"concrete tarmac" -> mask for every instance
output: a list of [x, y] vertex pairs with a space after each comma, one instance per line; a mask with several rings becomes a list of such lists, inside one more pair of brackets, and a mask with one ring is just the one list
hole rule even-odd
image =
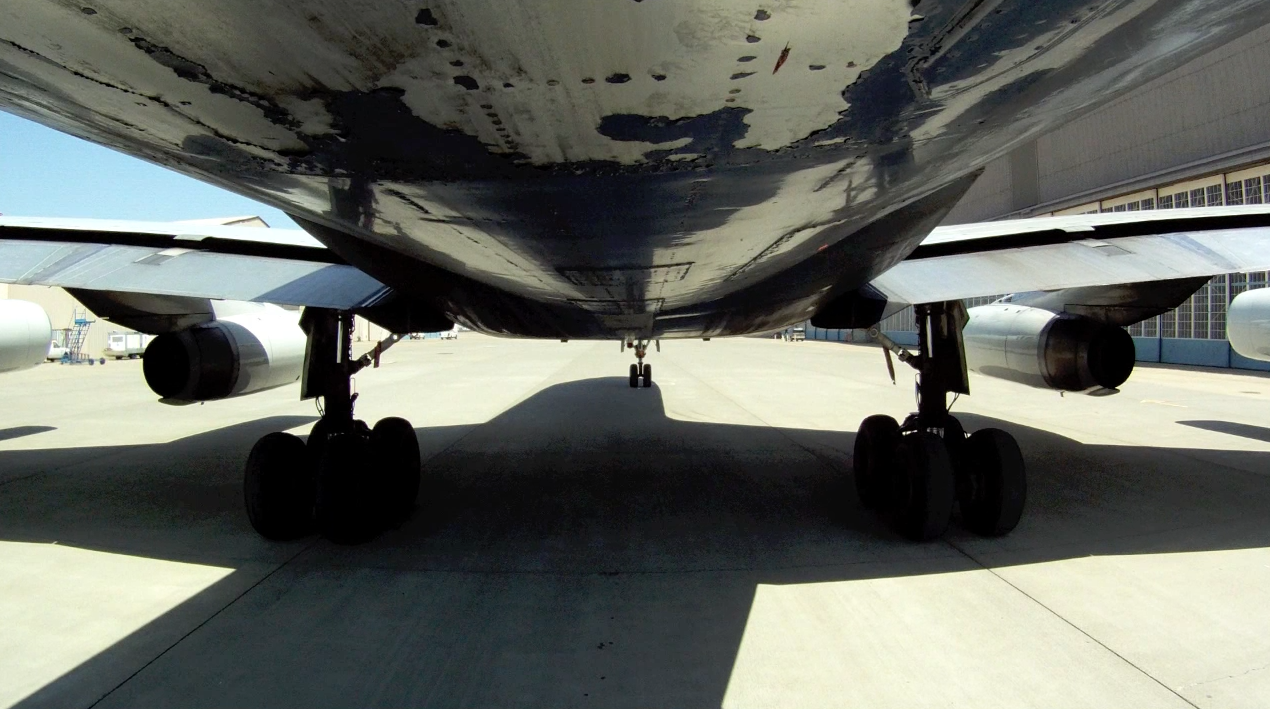
[[978, 377], [955, 408], [967, 430], [1000, 426], [1018, 437], [1029, 469], [1029, 502], [1021, 525], [1005, 539], [980, 539], [954, 526], [942, 541], [905, 542], [857, 504], [849, 473], [854, 430], [871, 413], [903, 416], [914, 406], [910, 371], [893, 387], [875, 347], [749, 339], [668, 342], [650, 357], [656, 386], [631, 391], [618, 343], [506, 341], [466, 334], [456, 341], [406, 341], [356, 379], [360, 417], [404, 416], [415, 424], [425, 461], [420, 505], [410, 523], [363, 546], [342, 547], [314, 538], [279, 545], [256, 537], [241, 506], [241, 467], [256, 438], [272, 430], [305, 434], [317, 415], [294, 386], [233, 400], [175, 408], [155, 403], [134, 360], [95, 367], [50, 365], [2, 377], [6, 402], [0, 413], [0, 707], [97, 707], [1265, 707], [1270, 694], [1270, 378], [1245, 373], [1142, 367], [1115, 397], [1065, 396]]

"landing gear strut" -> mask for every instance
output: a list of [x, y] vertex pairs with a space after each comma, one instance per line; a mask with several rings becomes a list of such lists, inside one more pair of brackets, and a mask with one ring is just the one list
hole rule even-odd
[[266, 435], [254, 446], [247, 461], [244, 482], [246, 508], [253, 527], [265, 538], [280, 540], [299, 538], [315, 531], [338, 543], [359, 543], [369, 540], [385, 529], [401, 525], [413, 511], [420, 484], [420, 455], [413, 427], [402, 418], [385, 418], [372, 427], [354, 417], [353, 409], [357, 396], [351, 389], [351, 377], [366, 366], [378, 366], [380, 354], [399, 339], [396, 335], [384, 341], [362, 357], [354, 360], [351, 353], [353, 314], [319, 309], [307, 309], [300, 323], [309, 335], [301, 398], [323, 397], [323, 417], [312, 427], [307, 444], [294, 435], [279, 432]]
[[[647, 350], [648, 340], [641, 339], [632, 341], [623, 340], [623, 349], [630, 348], [634, 349], [638, 363], [631, 364], [629, 371], [629, 387], [638, 389], [641, 385], [645, 388], [652, 387], [652, 373], [651, 366], [643, 362]], [[660, 351], [660, 344], [659, 340], [655, 342], [658, 351]]]
[[1007, 534], [1019, 523], [1027, 493], [1023, 458], [1013, 437], [999, 429], [983, 429], [967, 437], [960, 423], [948, 413], [947, 394], [969, 394], [962, 333], [966, 320], [965, 307], [958, 301], [915, 306], [919, 336], [919, 354], [911, 354], [875, 329], [872, 334], [884, 344], [888, 369], [895, 380], [891, 352], [918, 371], [918, 409], [901, 424], [886, 415], [869, 416], [862, 422], [855, 441], [853, 465], [856, 490], [864, 508], [885, 512], [898, 532], [918, 542], [938, 538], [947, 530], [955, 504], [960, 508], [963, 525], [975, 533], [991, 536]]

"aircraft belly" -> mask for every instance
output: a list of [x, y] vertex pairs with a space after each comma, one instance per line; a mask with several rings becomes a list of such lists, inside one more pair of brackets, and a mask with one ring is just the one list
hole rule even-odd
[[[895, 259], [853, 237], [861, 228], [962, 178], [1025, 138], [1269, 20], [1270, 8], [1253, 0], [1079, 2], [852, 0], [811, 3], [710, 0], [594, 3], [581, 0], [422, 0], [413, 4], [364, 0], [82, 0], [9, 0], [0, 6], [0, 107], [262, 200], [332, 230], [319, 237], [338, 250], [345, 239], [358, 239], [528, 300], [582, 310], [605, 322], [638, 322], [746, 293], [829, 250], [851, 255], [850, 279], [867, 279]], [[852, 286], [823, 273], [783, 294], [787, 303]], [[394, 286], [381, 261], [358, 265]], [[917, 242], [896, 235], [901, 252]]]

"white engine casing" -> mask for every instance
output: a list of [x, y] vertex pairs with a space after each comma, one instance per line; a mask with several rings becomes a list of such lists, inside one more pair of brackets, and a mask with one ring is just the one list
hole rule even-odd
[[299, 324], [299, 313], [271, 305], [263, 305], [248, 311], [220, 317], [214, 321], [155, 338], [146, 349], [143, 368], [147, 384], [163, 399], [178, 402], [205, 401], [239, 396], [293, 383], [301, 378], [307, 339]]
[[1250, 359], [1262, 361], [1270, 361], [1270, 289], [1258, 289], [1241, 293], [1232, 300], [1227, 313], [1227, 334], [1231, 347], [1239, 354]]
[[1081, 316], [1015, 304], [991, 304], [968, 309], [969, 321], [964, 330], [967, 367], [982, 374], [1042, 388], [1070, 391], [1083, 391], [1100, 388], [1113, 389], [1122, 384], [1131, 373], [1136, 359], [1133, 341], [1125, 330]]
[[29, 368], [44, 362], [49, 351], [52, 335], [50, 320], [44, 310], [38, 304], [17, 300], [0, 300], [0, 372], [9, 372]]

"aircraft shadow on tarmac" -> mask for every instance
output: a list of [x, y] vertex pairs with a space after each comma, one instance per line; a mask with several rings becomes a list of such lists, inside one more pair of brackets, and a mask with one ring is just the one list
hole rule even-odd
[[5, 441], [55, 430], [55, 427], [49, 426], [19, 426], [6, 429], [0, 429], [0, 441]]
[[[1266, 453], [1085, 445], [1049, 432], [968, 414], [960, 417], [968, 430], [997, 425], [1017, 435], [1029, 466], [1029, 505], [1019, 529], [1004, 539], [979, 539], [953, 526], [945, 541], [919, 546], [902, 540], [856, 502], [848, 471], [854, 432], [799, 430], [681, 421], [666, 417], [659, 389], [630, 391], [625, 377], [572, 381], [546, 388], [483, 425], [417, 429], [425, 458], [425, 483], [414, 519], [366, 546], [338, 547], [321, 541], [272, 544], [256, 538], [242, 513], [240, 471], [249, 448], [262, 433], [303, 425], [306, 417], [266, 418], [156, 446], [76, 449], [81, 460], [0, 487], [0, 540], [67, 544], [111, 552], [240, 569], [37, 692], [19, 706], [89, 706], [158, 654], [186, 638], [109, 697], [103, 705], [488, 706], [525, 703], [558, 706], [586, 701], [609, 706], [720, 706], [758, 585], [840, 581], [937, 573], [1095, 555], [1197, 551], [1270, 546], [1270, 479], [1260, 473], [1270, 459]], [[40, 468], [42, 451], [0, 452], [0, 467]], [[293, 558], [275, 573], [246, 570], [244, 559], [276, 565]], [[249, 592], [196, 633], [185, 635], [248, 588]]]

